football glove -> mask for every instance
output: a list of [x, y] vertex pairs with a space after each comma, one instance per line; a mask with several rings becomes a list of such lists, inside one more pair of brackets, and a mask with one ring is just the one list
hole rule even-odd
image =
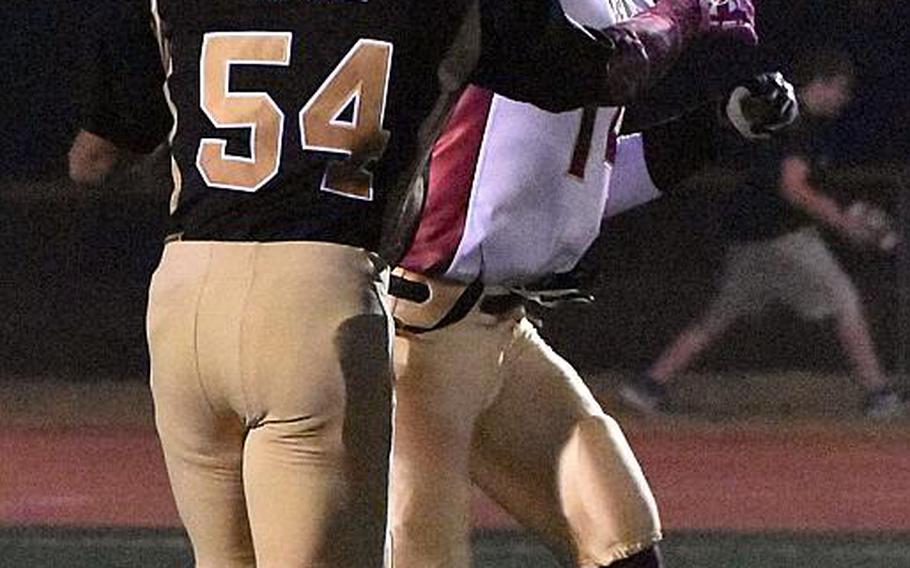
[[718, 35], [735, 39], [754, 46], [759, 42], [755, 27], [755, 10], [751, 0], [659, 0], [655, 6], [642, 14], [667, 18], [676, 23], [681, 34], [688, 39], [701, 35]]
[[797, 118], [799, 113], [797, 100], [793, 86], [778, 72], [759, 74], [745, 83], [734, 88], [727, 100], [725, 108], [725, 115], [732, 127], [744, 138], [750, 140], [760, 140], [770, 138], [772, 134], [792, 124]]

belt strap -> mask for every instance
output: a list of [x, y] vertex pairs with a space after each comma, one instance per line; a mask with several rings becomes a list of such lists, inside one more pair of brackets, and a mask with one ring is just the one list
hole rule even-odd
[[430, 288], [426, 283], [409, 280], [396, 274], [392, 274], [390, 278], [388, 291], [391, 296], [417, 303], [422, 303], [426, 301], [430, 298]]
[[[445, 316], [432, 326], [427, 328], [405, 324], [400, 322], [397, 323], [398, 329], [416, 334], [427, 333], [453, 324], [464, 318], [477, 303], [484, 291], [482, 280], [478, 279], [467, 286]], [[394, 291], [390, 281], [390, 293], [394, 296], [407, 300], [421, 302], [426, 300], [430, 297], [429, 287], [424, 283], [409, 281], [398, 276], [392, 276], [403, 281], [396, 286], [397, 290], [407, 293], [416, 291], [418, 286], [423, 288], [423, 300], [415, 300], [405, 295], [398, 296]]]

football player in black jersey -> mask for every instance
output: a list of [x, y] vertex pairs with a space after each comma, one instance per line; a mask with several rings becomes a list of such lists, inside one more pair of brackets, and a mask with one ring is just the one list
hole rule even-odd
[[[588, 104], [627, 104], [661, 77], [690, 41], [707, 33], [741, 36], [746, 43], [755, 41], [750, 1], [666, 0], [634, 19], [605, 29], [584, 29], [567, 20], [553, 0], [498, 0], [396, 3], [389, 0], [282, 2], [255, 0], [152, 0], [154, 25], [166, 74], [166, 97], [175, 121], [171, 136], [174, 189], [171, 202], [173, 231], [149, 291], [148, 329], [156, 422], [178, 508], [193, 545], [197, 566], [380, 566], [384, 548], [391, 403], [390, 320], [383, 303], [387, 279], [386, 261], [395, 261], [409, 234], [420, 202], [420, 176], [429, 148], [462, 86], [469, 80], [555, 112]], [[132, 118], [145, 105], [106, 100], [103, 138], [124, 146], [144, 138], [154, 126], [135, 127]], [[741, 20], [716, 19], [733, 4]], [[136, 95], [152, 105], [159, 93], [153, 89]]]
[[79, 183], [93, 185], [100, 184], [120, 169], [133, 163], [137, 157], [148, 154], [164, 142], [172, 123], [170, 112], [162, 95], [148, 95], [160, 91], [164, 76], [147, 15], [130, 4], [116, 3], [108, 6], [88, 22], [88, 32], [84, 36], [83, 54], [88, 72], [81, 79], [79, 87], [79, 131], [71, 145], [68, 160], [70, 178]]

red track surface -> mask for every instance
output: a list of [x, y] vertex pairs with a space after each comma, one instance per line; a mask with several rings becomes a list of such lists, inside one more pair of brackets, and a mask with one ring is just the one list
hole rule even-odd
[[[838, 427], [812, 424], [769, 425], [760, 423], [717, 426], [706, 424], [633, 424], [628, 433], [658, 499], [667, 529], [776, 530], [910, 530], [910, 432], [905, 428]], [[0, 431], [0, 524], [10, 525], [143, 526], [178, 526], [154, 432], [142, 428], [107, 430], [86, 428], [58, 430], [14, 428]], [[510, 526], [512, 522], [488, 501], [478, 498], [476, 510], [477, 525], [488, 528]]]

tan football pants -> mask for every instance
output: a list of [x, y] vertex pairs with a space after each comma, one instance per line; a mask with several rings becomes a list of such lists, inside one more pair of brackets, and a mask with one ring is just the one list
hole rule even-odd
[[[498, 316], [484, 314], [476, 306], [461, 322], [420, 335], [400, 331], [395, 341], [396, 394], [395, 435], [392, 464], [391, 531], [394, 544], [394, 568], [460, 568], [470, 566], [471, 480], [526, 527], [540, 534], [558, 557], [577, 566], [603, 566], [647, 548], [661, 538], [656, 503], [634, 455], [615, 420], [606, 415], [574, 369], [543, 342], [521, 308]], [[409, 302], [392, 299], [393, 314], [403, 322], [424, 320], [424, 308]]]
[[365, 251], [338, 245], [311, 243], [275, 243], [177, 242], [168, 244], [150, 289], [148, 327], [156, 421], [178, 510], [191, 539], [197, 566], [206, 568], [379, 567], [383, 562], [387, 509], [386, 504], [391, 428], [391, 390], [390, 319], [383, 306], [384, 274]]

